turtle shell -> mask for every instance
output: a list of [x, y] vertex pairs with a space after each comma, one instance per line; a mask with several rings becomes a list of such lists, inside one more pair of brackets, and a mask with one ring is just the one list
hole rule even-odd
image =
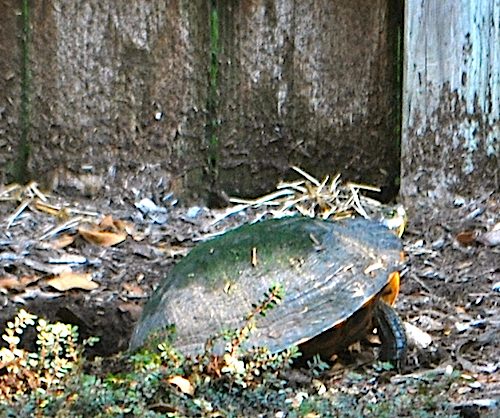
[[[247, 342], [247, 346], [265, 346], [272, 352], [277, 352], [294, 345], [299, 345], [341, 324], [378, 298], [390, 280], [390, 274], [400, 268], [401, 241], [395, 235], [377, 222], [359, 218], [331, 222], [318, 219], [293, 217], [289, 218], [266, 220], [255, 224], [242, 226], [197, 246], [175, 266], [160, 284], [147, 304], [133, 334], [130, 346], [132, 350], [142, 345], [149, 334], [173, 324], [176, 330], [175, 347], [185, 354], [197, 354], [203, 351], [206, 340], [224, 330], [238, 328], [272, 285], [280, 285], [285, 290], [282, 303], [256, 319], [256, 325]], [[223, 348], [215, 346], [215, 352]]]

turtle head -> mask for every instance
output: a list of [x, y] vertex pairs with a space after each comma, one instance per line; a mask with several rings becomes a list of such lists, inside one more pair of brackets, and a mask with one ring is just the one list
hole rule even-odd
[[402, 205], [397, 205], [396, 207], [385, 210], [382, 214], [380, 221], [384, 226], [393, 231], [400, 237], [401, 237], [405, 229], [407, 222], [407, 216], [406, 211]]

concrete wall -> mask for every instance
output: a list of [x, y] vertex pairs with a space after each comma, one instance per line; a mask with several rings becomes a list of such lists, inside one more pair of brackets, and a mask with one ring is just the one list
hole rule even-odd
[[[87, 194], [104, 193], [111, 188], [122, 188], [146, 194], [171, 189], [192, 197], [206, 198], [221, 191], [231, 195], [250, 196], [269, 191], [290, 172], [289, 165], [299, 165], [317, 176], [341, 172], [349, 179], [367, 181], [384, 187], [387, 196], [396, 191], [399, 169], [398, 34], [402, 11], [399, 0], [346, 0], [334, 1], [249, 0], [239, 1], [139, 0], [120, 2], [89, 0], [71, 2], [60, 0], [28, 1], [30, 34], [25, 53], [19, 40], [23, 30], [21, 2], [1, 0], [2, 29], [0, 67], [7, 76], [1, 79], [0, 102], [6, 106], [5, 116], [0, 117], [0, 154], [2, 183], [8, 179], [22, 133], [20, 103], [23, 89], [28, 96], [30, 129], [26, 138], [31, 150], [27, 174], [49, 187], [72, 188]], [[22, 87], [21, 55], [29, 63], [28, 86]]]

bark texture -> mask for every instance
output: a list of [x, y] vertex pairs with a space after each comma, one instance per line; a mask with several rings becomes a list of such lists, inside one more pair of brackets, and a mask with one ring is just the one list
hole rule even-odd
[[500, 1], [435, 1], [431, 0], [417, 1], [406, 1], [405, 22], [405, 74], [403, 102], [402, 193], [407, 200], [425, 198], [450, 200], [456, 194], [465, 195], [498, 190], [499, 183], [498, 179], [500, 90]]

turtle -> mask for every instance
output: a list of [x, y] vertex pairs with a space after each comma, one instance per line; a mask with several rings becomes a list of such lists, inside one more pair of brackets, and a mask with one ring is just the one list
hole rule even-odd
[[[278, 219], [270, 219], [241, 226], [195, 246], [188, 255], [176, 264], [161, 282], [145, 306], [131, 338], [130, 349], [135, 350], [142, 346], [150, 334], [171, 325], [175, 327], [174, 347], [184, 354], [193, 356], [204, 352], [206, 340], [226, 330], [239, 328], [253, 307], [272, 286], [280, 286], [284, 292], [283, 301], [262, 317], [258, 316], [253, 329], [245, 343], [245, 347], [265, 347], [273, 354], [297, 345], [303, 361], [317, 354], [323, 359], [327, 359], [364, 337], [376, 327], [381, 339], [380, 359], [400, 364], [405, 355], [406, 339], [402, 323], [392, 307], [399, 290], [400, 278], [399, 273], [403, 265], [401, 240], [377, 221], [358, 217], [333, 221], [298, 216]], [[222, 344], [211, 348], [219, 355], [223, 349]]]

